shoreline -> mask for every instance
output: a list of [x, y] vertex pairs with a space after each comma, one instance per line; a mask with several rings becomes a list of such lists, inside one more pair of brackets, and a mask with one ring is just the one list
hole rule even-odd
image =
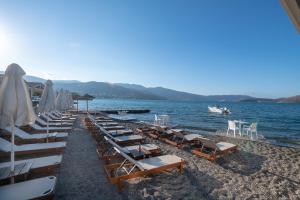
[[[177, 176], [173, 174], [172, 178], [158, 175], [153, 178], [144, 180], [143, 184], [130, 185], [128, 192], [135, 191], [139, 193], [129, 197], [129, 199], [142, 199], [144, 198], [155, 199], [250, 199], [254, 198], [271, 199], [297, 199], [300, 194], [300, 152], [296, 149], [288, 147], [281, 147], [262, 141], [258, 141], [244, 140], [215, 135], [210, 135], [210, 137], [217, 141], [223, 141], [232, 143], [238, 145], [239, 151], [219, 158], [216, 162], [212, 162], [194, 155], [190, 152], [191, 148], [186, 148], [180, 149], [160, 141], [147, 138], [147, 142], [156, 144], [160, 147], [163, 153], [170, 154], [174, 154], [184, 159], [187, 163], [184, 174]], [[128, 128], [135, 129], [142, 125], [127, 122], [122, 124]], [[175, 187], [179, 187], [175, 191], [169, 187], [171, 183]], [[181, 181], [184, 186], [182, 188], [175, 184]]]

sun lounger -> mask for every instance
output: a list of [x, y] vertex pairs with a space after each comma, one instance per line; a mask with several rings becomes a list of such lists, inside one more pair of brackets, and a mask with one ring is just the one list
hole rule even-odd
[[[27, 155], [34, 154], [53, 153], [61, 153], [66, 146], [66, 142], [52, 142], [50, 143], [40, 143], [30, 144], [18, 145], [14, 145], [15, 156], [16, 155]], [[2, 138], [0, 138], [0, 156], [5, 157], [9, 156], [11, 151], [11, 143], [8, 141]]]
[[145, 138], [140, 135], [128, 135], [124, 136], [119, 136], [111, 138], [117, 143], [120, 144], [132, 144], [138, 142], [140, 143], [141, 142], [145, 140]]
[[125, 146], [122, 147], [120, 146], [115, 142], [106, 136], [104, 136], [104, 138], [107, 144], [110, 144], [107, 146], [101, 146], [101, 147], [97, 149], [98, 154], [100, 158], [105, 160], [109, 160], [111, 156], [115, 155], [112, 150], [115, 149], [112, 147], [116, 147], [123, 152], [127, 154], [132, 156], [135, 159], [147, 157], [160, 154], [160, 149], [157, 145], [153, 144], [141, 144], [137, 145]]
[[[73, 123], [69, 123], [63, 122], [62, 123], [58, 122], [59, 123], [48, 123], [48, 126], [51, 127], [72, 127], [73, 125]], [[42, 119], [38, 117], [37, 119], [36, 117], [36, 123], [43, 127], [47, 127], [47, 122], [43, 121]]]
[[46, 115], [47, 114], [42, 113], [41, 115], [40, 113], [40, 118], [44, 120], [46, 123], [48, 119], [48, 122], [53, 123], [58, 123], [65, 122], [70, 123], [74, 124], [72, 123], [76, 120], [74, 119], [53, 119]]
[[199, 148], [193, 149], [192, 152], [194, 154], [212, 161], [216, 160], [218, 157], [219, 156], [232, 152], [237, 150], [237, 145], [225, 142], [222, 142], [216, 143], [212, 140], [205, 138], [199, 138], [199, 140], [201, 143], [201, 147]]
[[[62, 133], [64, 132], [56, 133], [49, 133], [48, 135], [43, 133], [41, 134], [30, 134], [22, 130], [17, 127], [15, 127], [15, 142], [18, 143], [22, 144], [23, 143], [39, 143], [53, 141], [60, 141], [64, 140], [68, 137], [68, 133]], [[4, 130], [7, 131], [9, 134], [9, 139], [11, 135], [11, 127], [8, 127]]]
[[103, 126], [116, 126], [119, 124], [116, 122], [97, 122], [98, 125]]
[[122, 163], [117, 163], [105, 165], [104, 168], [110, 182], [118, 186], [119, 192], [123, 186], [123, 182], [130, 179], [139, 177], [143, 177], [152, 174], [164, 172], [164, 171], [173, 169], [177, 169], [181, 172], [183, 171], [184, 161], [180, 157], [173, 155], [166, 155], [148, 158], [140, 160], [135, 160], [123, 152], [118, 149], [119, 148], [114, 147], [117, 152], [125, 159]]
[[[48, 127], [49, 132], [64, 132], [69, 131], [73, 128], [71, 127]], [[30, 126], [34, 131], [41, 132], [45, 132], [47, 131], [47, 127], [42, 127], [37, 124], [31, 124]], [[35, 134], [37, 132], [31, 132]]]
[[121, 130], [126, 128], [123, 126], [102, 126], [105, 130], [109, 131], [110, 130]]
[[[31, 163], [30, 172], [31, 173], [52, 173], [54, 169], [58, 168], [60, 166], [62, 159], [62, 155], [53, 155], [55, 156], [40, 157], [31, 159], [19, 160], [15, 161], [15, 165], [18, 165], [24, 163]], [[3, 168], [12, 166], [11, 165], [11, 162], [3, 162], [5, 163], [0, 163], [0, 170]]]
[[64, 116], [57, 117], [57, 116], [52, 113], [50, 113], [48, 114], [51, 119], [54, 120], [62, 120], [60, 119], [65, 120], [70, 120], [75, 121], [76, 119], [76, 117]]
[[56, 177], [54, 176], [49, 176], [47, 177], [39, 178], [22, 182], [3, 186], [0, 187], [0, 198], [4, 200], [18, 200], [37, 199], [51, 199], [53, 196], [54, 191], [56, 183]]
[[107, 131], [109, 134], [115, 137], [116, 136], [128, 135], [133, 134], [133, 131], [129, 129], [124, 129], [126, 130], [113, 130]]

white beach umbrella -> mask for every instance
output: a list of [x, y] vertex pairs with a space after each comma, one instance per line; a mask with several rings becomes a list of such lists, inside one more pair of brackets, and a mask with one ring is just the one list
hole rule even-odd
[[8, 126], [10, 126], [12, 130], [11, 145], [11, 171], [14, 171], [14, 140], [15, 126], [22, 126], [30, 124], [35, 122], [36, 117], [33, 109], [31, 100], [29, 94], [28, 89], [22, 77], [25, 73], [23, 69], [19, 65], [15, 64], [12, 64], [7, 67], [2, 83], [0, 87], [0, 128], [4, 129]]
[[59, 89], [61, 90], [59, 91], [55, 101], [56, 107], [57, 110], [62, 111], [66, 108], [63, 107], [65, 107], [64, 102], [64, 93], [63, 89]]
[[51, 80], [47, 80], [40, 100], [39, 103], [38, 111], [41, 113], [45, 113], [53, 111], [55, 108], [55, 94], [53, 88], [53, 84]]
[[[53, 84], [51, 80], [47, 80], [45, 84], [45, 88], [44, 89], [41, 98], [39, 102], [39, 106], [38, 109], [39, 113], [47, 113], [53, 111], [55, 108], [55, 94], [53, 88]], [[49, 122], [47, 118], [47, 137], [49, 133]], [[48, 139], [47, 140], [48, 142]]]

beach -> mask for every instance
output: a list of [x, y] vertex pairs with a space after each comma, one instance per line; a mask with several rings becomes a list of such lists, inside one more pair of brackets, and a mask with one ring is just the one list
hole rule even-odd
[[[217, 141], [226, 141], [238, 145], [239, 151], [228, 155], [224, 155], [215, 162], [212, 162], [196, 156], [191, 153], [189, 148], [180, 149], [157, 140], [147, 138], [146, 142], [158, 145], [161, 149], [163, 154], [173, 154], [179, 156], [187, 162], [183, 173], [181, 174], [177, 171], [171, 171], [143, 178], [134, 179], [127, 182], [125, 189], [118, 193], [116, 187], [107, 181], [103, 168], [103, 162], [97, 158], [95, 143], [83, 124], [84, 115], [80, 115], [73, 130], [68, 139], [68, 146], [64, 154], [62, 166], [58, 173], [58, 182], [55, 195], [55, 199], [93, 199], [299, 199], [300, 193], [300, 154], [299, 149], [275, 146], [264, 142], [258, 142], [242, 140], [217, 136], [210, 136]], [[145, 125], [137, 123], [120, 123], [129, 128], [134, 129]]]

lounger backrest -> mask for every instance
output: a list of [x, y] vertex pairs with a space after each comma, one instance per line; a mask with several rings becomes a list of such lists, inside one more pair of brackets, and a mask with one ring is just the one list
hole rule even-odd
[[[28, 138], [28, 136], [31, 136], [29, 134], [22, 130], [17, 127], [15, 127], [15, 135], [16, 135], [22, 138]], [[12, 132], [11, 127], [7, 127], [4, 129], [10, 133]]]
[[43, 121], [43, 120], [38, 117], [36, 119], [37, 122], [43, 125], [47, 125], [47, 123]]
[[218, 150], [218, 147], [217, 147], [215, 142], [214, 141], [207, 138], [199, 138], [199, 139], [204, 147], [216, 150]]
[[183, 139], [184, 137], [184, 136], [181, 132], [173, 131], [174, 135], [179, 138]]
[[116, 150], [117, 154], [118, 153], [128, 160], [130, 162], [135, 165], [142, 171], [144, 171], [144, 168], [135, 160], [126, 154], [116, 147], [113, 148]]
[[104, 136], [105, 140], [109, 142], [113, 147], [117, 147], [120, 151], [122, 151], [127, 154], [130, 153], [129, 151], [123, 148], [110, 139], [108, 137]]
[[7, 152], [11, 150], [11, 143], [6, 140], [2, 138], [0, 138], [0, 149], [3, 151]]

